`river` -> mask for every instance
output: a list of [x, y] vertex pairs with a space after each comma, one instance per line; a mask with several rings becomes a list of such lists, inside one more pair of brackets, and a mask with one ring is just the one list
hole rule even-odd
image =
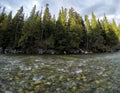
[[0, 93], [120, 93], [120, 52], [116, 52], [114, 53], [98, 54], [78, 55], [0, 55]]

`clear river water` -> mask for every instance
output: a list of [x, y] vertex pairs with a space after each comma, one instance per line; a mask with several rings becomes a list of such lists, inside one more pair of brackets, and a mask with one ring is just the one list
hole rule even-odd
[[114, 53], [95, 54], [81, 55], [0, 55], [0, 93], [120, 93], [120, 52], [116, 52]]

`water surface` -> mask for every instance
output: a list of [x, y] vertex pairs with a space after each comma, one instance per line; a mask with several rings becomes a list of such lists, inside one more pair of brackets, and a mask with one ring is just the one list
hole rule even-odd
[[120, 93], [120, 52], [115, 52], [117, 53], [105, 54], [100, 54], [80, 55], [52, 55], [32, 56], [19, 55], [15, 56], [11, 55], [0, 55], [0, 93]]

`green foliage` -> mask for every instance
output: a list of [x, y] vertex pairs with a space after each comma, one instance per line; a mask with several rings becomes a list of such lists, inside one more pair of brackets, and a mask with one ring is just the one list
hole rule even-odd
[[68, 20], [69, 30], [68, 34], [69, 32], [70, 47], [73, 48], [78, 48], [76, 49], [81, 48], [85, 46], [85, 41], [84, 43], [86, 36], [85, 26], [82, 18], [77, 12], [76, 13], [72, 7], [69, 11], [69, 19]]
[[117, 33], [117, 27], [115, 21], [114, 23], [114, 19], [113, 21], [110, 25], [110, 22], [109, 24], [106, 17], [104, 14], [103, 23], [103, 31], [105, 31], [105, 38], [104, 36], [106, 48], [110, 49], [110, 50], [115, 46], [117, 45], [119, 41], [118, 42], [119, 36], [117, 35], [118, 31]]
[[[12, 12], [10, 12], [7, 16], [4, 12], [3, 14], [4, 11], [3, 11], [0, 17], [2, 17], [3, 18], [0, 23], [1, 24], [0, 27], [1, 25], [0, 30], [0, 46], [4, 49], [2, 50], [6, 49], [10, 44], [11, 35], [12, 25], [11, 27], [12, 21]], [[5, 51], [3, 51], [3, 52], [4, 52]]]
[[91, 30], [89, 34], [90, 34], [89, 37], [90, 35], [89, 40], [90, 38], [91, 49], [96, 52], [98, 51], [102, 51], [104, 49], [102, 49], [104, 45], [104, 37], [102, 35], [101, 22], [100, 24], [99, 20], [97, 21], [95, 16], [93, 12], [92, 13], [91, 27]]
[[22, 7], [17, 11], [16, 15], [12, 18], [12, 11], [8, 14], [5, 13], [5, 7], [0, 14], [0, 47], [1, 47], [5, 50], [6, 48], [13, 49], [17, 49], [21, 50], [26, 53], [37, 53], [39, 49], [39, 48], [48, 51], [46, 50], [52, 49], [56, 50], [59, 52], [67, 51], [68, 52], [72, 50], [84, 50], [98, 52], [102, 52], [110, 50], [116, 46], [119, 42], [120, 38], [120, 25], [117, 25], [114, 19], [111, 23], [109, 23], [105, 14], [103, 20], [99, 21], [96, 17], [94, 13], [92, 11], [92, 18], [90, 22], [88, 15], [85, 16], [85, 22], [83, 19], [72, 7], [68, 12], [67, 9], [62, 7], [60, 11], [59, 12], [57, 20], [55, 16], [56, 15], [52, 16], [49, 10], [49, 6], [47, 3], [45, 9], [42, 13], [42, 9], [40, 12], [36, 10], [36, 6], [33, 7], [30, 14], [27, 18], [24, 19], [23, 7]]
[[36, 8], [36, 6], [34, 6], [29, 17], [24, 23], [22, 30], [22, 34], [20, 39], [19, 40], [19, 47], [22, 47], [23, 50], [25, 50], [25, 52], [29, 53], [27, 52], [31, 50], [32, 51], [34, 49], [35, 45], [35, 35], [37, 30], [34, 30], [38, 27], [37, 26], [36, 24], [39, 19], [37, 18], [38, 16], [38, 11], [37, 13], [35, 12]]
[[24, 20], [23, 7], [20, 7], [20, 8], [14, 17], [12, 21], [12, 25], [14, 29], [12, 29], [12, 35], [11, 42], [13, 46], [11, 47], [16, 48], [18, 48], [18, 44], [19, 40], [21, 37], [22, 31]]

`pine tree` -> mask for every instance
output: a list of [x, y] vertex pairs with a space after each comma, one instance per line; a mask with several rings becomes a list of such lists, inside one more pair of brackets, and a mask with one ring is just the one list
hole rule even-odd
[[12, 13], [11, 11], [8, 15], [4, 16], [4, 18], [1, 24], [0, 33], [0, 46], [2, 47], [3, 51], [3, 53], [5, 53], [5, 49], [9, 47], [10, 43], [11, 34], [12, 26], [11, 28], [12, 18]]
[[13, 48], [17, 49], [18, 47], [18, 43], [22, 33], [22, 30], [24, 18], [23, 9], [23, 5], [18, 11], [14, 17], [13, 20], [12, 24], [13, 26], [13, 32], [11, 33], [13, 33], [11, 41], [12, 45], [13, 43]]
[[118, 30], [118, 35], [119, 41], [120, 43], [120, 24], [117, 26]]
[[48, 48], [54, 49], [55, 47], [55, 39], [54, 41], [55, 35], [55, 31], [56, 23], [55, 14], [51, 20], [51, 25], [50, 23], [51, 29], [51, 34], [49, 38], [48, 39], [49, 44], [48, 42]]
[[[113, 19], [111, 24], [110, 24], [112, 28], [117, 36], [118, 38], [120, 35], [120, 33], [117, 25], [114, 19]], [[119, 39], [120, 39], [120, 38], [119, 37]]]
[[36, 30], [34, 35], [35, 37], [35, 42], [36, 48], [43, 48], [44, 47], [43, 44], [43, 28], [42, 21], [43, 23], [42, 16], [42, 9], [41, 11], [38, 15], [36, 19], [36, 26], [35, 30]]
[[85, 24], [87, 33], [86, 40], [86, 49], [89, 50], [91, 45], [90, 44], [90, 36], [89, 36], [92, 29], [91, 30], [91, 25], [89, 20], [88, 15], [85, 15], [85, 19], [86, 25]]
[[[102, 45], [104, 44], [104, 39], [102, 35], [102, 30], [100, 26], [100, 24], [96, 19], [96, 17], [92, 11], [92, 16], [91, 25], [92, 29], [90, 35], [91, 33], [91, 41], [92, 47], [91, 47], [93, 51], [97, 52], [97, 51], [102, 49]], [[98, 23], [99, 23], [99, 24], [98, 25]]]
[[54, 15], [52, 17], [49, 11], [49, 6], [47, 3], [45, 8], [44, 13], [37, 11], [36, 13], [36, 6], [34, 6], [31, 12], [29, 17], [24, 19], [23, 8], [22, 6], [17, 12], [16, 14], [12, 19], [12, 11], [8, 14], [5, 13], [5, 9], [4, 7], [1, 13], [0, 11], [0, 47], [2, 47], [4, 52], [6, 48], [9, 49], [20, 49], [27, 53], [37, 53], [39, 48], [46, 50], [46, 52], [50, 49], [54, 49], [62, 53], [64, 52], [62, 51], [66, 51], [68, 52], [75, 49], [80, 49], [97, 52], [102, 52], [106, 51], [111, 50], [119, 43], [120, 35], [120, 29], [119, 31], [120, 26], [116, 24], [115, 20], [113, 19], [112, 23], [108, 22], [107, 18], [104, 14], [104, 17], [102, 21], [97, 20], [97, 19], [94, 13], [92, 11], [92, 18], [90, 23], [88, 16], [86, 14], [85, 19], [85, 24], [82, 17], [72, 8], [67, 12], [67, 9], [62, 7], [59, 13], [57, 21]]
[[77, 14], [72, 7], [69, 11], [69, 19], [68, 20], [69, 24], [68, 22], [69, 26], [69, 32], [67, 33], [69, 33], [70, 47], [73, 48], [77, 48], [78, 50], [80, 43], [80, 36], [77, 35], [81, 34], [79, 32], [79, 23], [78, 25], [76, 21], [78, 20], [75, 19], [75, 15], [77, 15]]
[[1, 26], [2, 22], [4, 19], [6, 15], [5, 10], [5, 6], [2, 10], [2, 12], [0, 14], [0, 24]]
[[114, 30], [110, 24], [109, 24], [107, 19], [105, 15], [104, 14], [103, 23], [103, 28], [106, 34], [105, 39], [105, 43], [107, 50], [107, 51], [112, 49], [112, 48], [118, 44], [118, 37], [116, 35]]
[[52, 32], [50, 31], [52, 30], [51, 23], [51, 15], [49, 11], [49, 6], [48, 8], [49, 4], [46, 4], [46, 6], [43, 17], [43, 34], [44, 44], [43, 42], [44, 46], [44, 47], [46, 51], [49, 46], [49, 39], [48, 39], [51, 35]]
[[29, 17], [24, 23], [24, 25], [22, 31], [22, 35], [19, 41], [19, 47], [23, 47], [22, 48], [25, 52], [26, 53], [31, 53], [35, 50], [33, 50], [35, 45], [35, 36], [34, 35], [36, 31], [36, 20], [38, 15], [39, 14], [35, 12], [36, 8], [36, 6], [34, 6], [31, 12]]
[[67, 21], [66, 23], [67, 19], [66, 16], [67, 18], [67, 12], [66, 8], [63, 8], [62, 6], [62, 8], [59, 12], [58, 18], [56, 22], [55, 32], [54, 37], [55, 40], [54, 41], [55, 49], [62, 51], [61, 52], [65, 51], [68, 45], [67, 34]]
[[107, 33], [107, 37], [106, 41], [110, 41], [109, 42], [107, 42], [107, 46], [109, 50], [110, 48], [110, 50], [118, 44], [118, 38], [116, 34], [115, 33], [115, 32], [111, 26], [109, 24], [109, 32]]

